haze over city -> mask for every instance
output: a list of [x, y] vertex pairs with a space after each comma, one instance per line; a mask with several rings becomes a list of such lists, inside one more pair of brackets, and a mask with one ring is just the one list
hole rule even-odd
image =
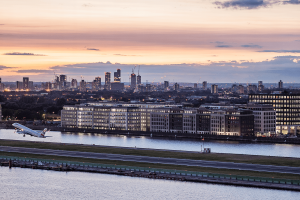
[[200, 82], [204, 81], [213, 82], [255, 82], [262, 80], [267, 83], [282, 80], [286, 82], [298, 82], [298, 75], [300, 71], [300, 26], [300, 1], [296, 0], [277, 1], [269, 0], [197, 1], [170, 0], [149, 2], [133, 0], [124, 2], [119, 0], [107, 1], [90, 0], [64, 1], [11, 0], [3, 2], [0, 11], [0, 37], [1, 41], [0, 52], [0, 70], [2, 81], [11, 81], [20, 80], [26, 76], [30, 76], [31, 80], [38, 81], [52, 80], [54, 71], [57, 74], [68, 74], [68, 77], [80, 79], [81, 74], [87, 81], [91, 81], [97, 76], [103, 76], [104, 72], [122, 68], [123, 72], [122, 80], [127, 81], [133, 65], [141, 65], [140, 70], [143, 75], [143, 80], [156, 81]]

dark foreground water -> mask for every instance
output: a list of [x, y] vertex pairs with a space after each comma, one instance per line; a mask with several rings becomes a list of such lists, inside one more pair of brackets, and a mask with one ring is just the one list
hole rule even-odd
[[111, 175], [76, 172], [60, 172], [28, 169], [16, 168], [0, 167], [0, 199], [8, 200], [12, 199], [16, 200], [21, 199], [109, 199], [120, 199], [124, 200], [129, 199], [190, 199], [212, 199], [249, 200], [257, 199], [278, 200], [286, 199], [290, 200], [295, 199], [299, 199], [299, 192], [253, 188], [199, 183], [180, 182], [165, 180], [159, 180]]
[[223, 141], [210, 141], [190, 140], [186, 140], [162, 138], [140, 137], [109, 135], [98, 134], [80, 133], [65, 133], [54, 131], [47, 132], [47, 135], [53, 137], [43, 138], [39, 138], [27, 136], [25, 137], [16, 133], [11, 129], [0, 129], [0, 139], [24, 140], [33, 141], [55, 142], [70, 143], [90, 144], [114, 146], [135, 147], [145, 148], [168, 149], [178, 150], [199, 151], [204, 147], [211, 148], [212, 152], [225, 153], [250, 154], [255, 155], [265, 155], [289, 157], [300, 157], [300, 145], [280, 144], [258, 143], [247, 143]]

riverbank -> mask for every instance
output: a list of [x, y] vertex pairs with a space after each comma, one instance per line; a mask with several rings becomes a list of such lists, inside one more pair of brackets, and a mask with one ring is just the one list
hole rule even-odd
[[[76, 133], [91, 133], [98, 134], [115, 135], [138, 136], [152, 137], [165, 138], [190, 139], [195, 140], [209, 140], [232, 141], [244, 142], [267, 143], [290, 144], [300, 144], [300, 138], [289, 138], [281, 137], [283, 138], [275, 137], [246, 137], [219, 135], [207, 135], [193, 134], [173, 133], [153, 132], [133, 131], [129, 131], [115, 130], [117, 131], [109, 130], [91, 129], [69, 128], [58, 127], [53, 125], [38, 125], [38, 126], [30, 124], [26, 124], [26, 126], [34, 130], [42, 130], [46, 128], [53, 131], [67, 132]], [[2, 121], [0, 124], [0, 128], [7, 129], [16, 129], [11, 125], [14, 121]]]
[[0, 156], [0, 162], [1, 166], [12, 167], [16, 167], [36, 169], [46, 170], [65, 171], [65, 172], [70, 171], [110, 174], [126, 176], [147, 178], [154, 179], [162, 179], [178, 181], [194, 182], [211, 183], [216, 184], [231, 185], [249, 187], [253, 187], [284, 190], [300, 191], [300, 184], [299, 180], [292, 180], [268, 178], [257, 177], [241, 176], [220, 174], [204, 173], [203, 172], [170, 170], [154, 168], [145, 168], [129, 166], [111, 165], [88, 163], [71, 162], [60, 160], [49, 160], [24, 157], [12, 157], [10, 156], [6, 157]]

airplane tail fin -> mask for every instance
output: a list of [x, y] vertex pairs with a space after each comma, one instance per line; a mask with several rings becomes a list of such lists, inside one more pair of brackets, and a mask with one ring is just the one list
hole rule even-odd
[[47, 133], [47, 128], [45, 128], [41, 133], [42, 136], [45, 136], [46, 131]]

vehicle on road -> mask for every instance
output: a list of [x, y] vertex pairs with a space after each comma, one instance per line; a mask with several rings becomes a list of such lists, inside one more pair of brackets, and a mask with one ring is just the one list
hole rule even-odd
[[50, 136], [45, 136], [46, 132], [48, 131], [46, 127], [43, 131], [39, 132], [31, 129], [25, 126], [18, 123], [13, 123], [12, 126], [14, 126], [16, 128], [16, 132], [19, 134], [23, 134], [23, 138], [24, 137], [27, 135], [28, 135], [41, 138], [52, 137]]

